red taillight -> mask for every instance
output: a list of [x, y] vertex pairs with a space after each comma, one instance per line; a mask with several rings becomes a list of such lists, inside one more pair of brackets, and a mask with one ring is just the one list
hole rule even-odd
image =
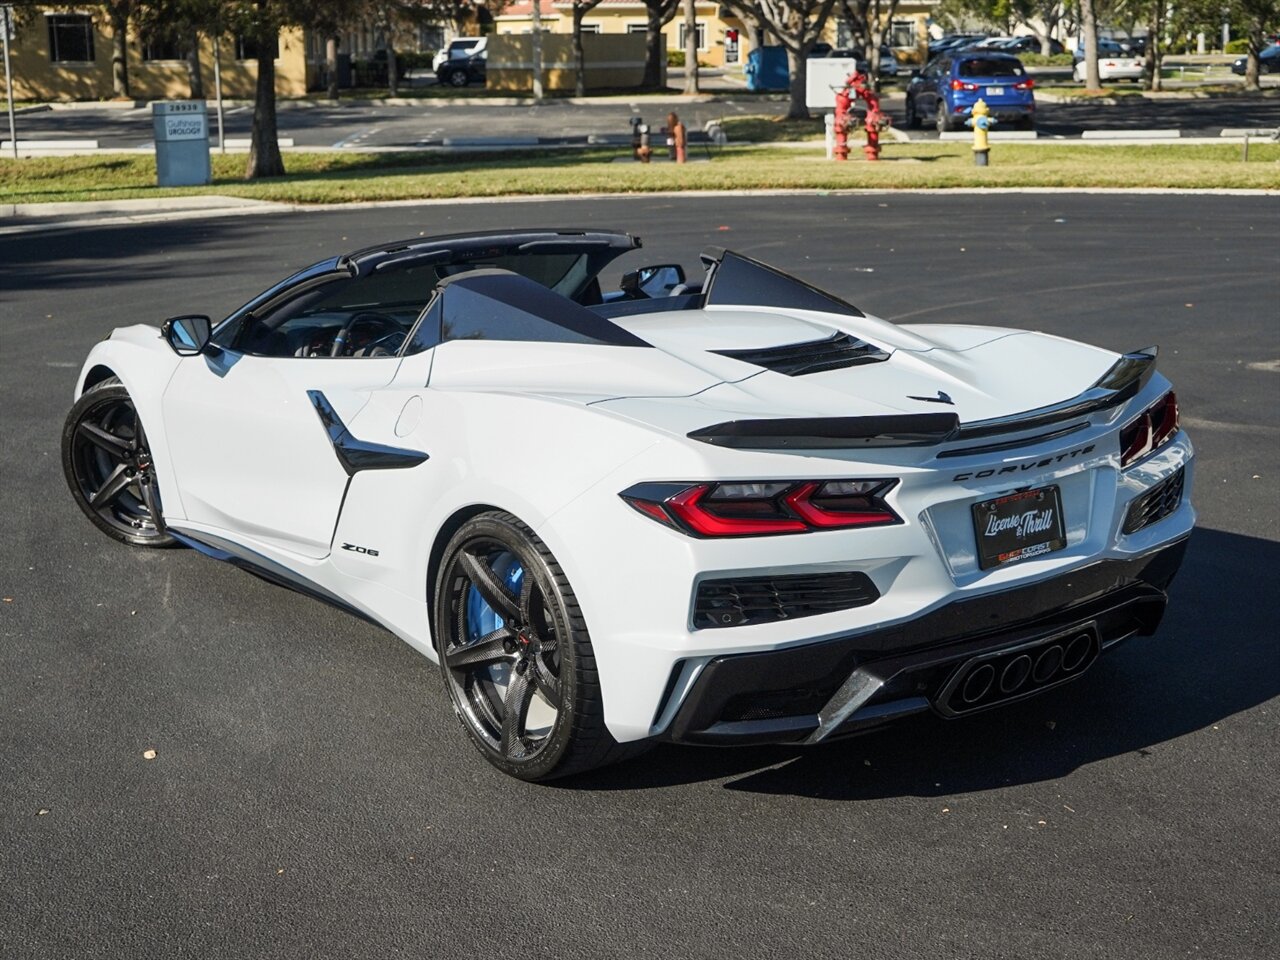
[[828, 529], [875, 526], [901, 522], [881, 498], [898, 481], [890, 480], [778, 481], [685, 484], [679, 483], [640, 484], [625, 491], [620, 496], [641, 513], [663, 524], [698, 536], [711, 538], [799, 533]]
[[[878, 501], [873, 501], [865, 495], [843, 496], [830, 489], [839, 485], [831, 483], [812, 482], [803, 484], [784, 497], [784, 503], [807, 523], [816, 528], [827, 528], [876, 525], [895, 522], [898, 518]], [[821, 498], [815, 503], [815, 497]]]
[[1014, 89], [1019, 90], [1029, 90], [1033, 89], [1035, 84], [1034, 79], [1030, 78], [1014, 84]]
[[949, 85], [953, 91], [959, 91], [963, 90], [968, 91], [974, 91], [978, 90], [978, 85], [973, 83], [967, 83], [954, 78]]
[[703, 536], [714, 537], [803, 532], [806, 528], [803, 522], [783, 515], [765, 516], [766, 511], [757, 508], [772, 506], [771, 501], [743, 499], [726, 501], [727, 506], [703, 502], [705, 497], [714, 489], [714, 485], [699, 485], [688, 489], [667, 500], [666, 506], [686, 527]]
[[1171, 391], [1143, 412], [1139, 417], [1123, 428], [1120, 435], [1121, 455], [1121, 468], [1125, 468], [1166, 444], [1177, 434], [1180, 426], [1180, 413], [1175, 392]]

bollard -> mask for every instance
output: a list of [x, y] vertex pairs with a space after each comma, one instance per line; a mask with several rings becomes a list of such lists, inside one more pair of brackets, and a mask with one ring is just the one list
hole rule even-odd
[[650, 161], [651, 152], [648, 126], [640, 116], [633, 116], [630, 121], [632, 129], [632, 136], [633, 158], [639, 162], [646, 163]]
[[834, 114], [824, 114], [826, 160], [831, 161], [834, 156], [835, 132], [835, 119]]
[[681, 164], [685, 163], [687, 158], [687, 134], [685, 126], [680, 120], [676, 112], [671, 112], [668, 117], [668, 128], [670, 135], [671, 157], [676, 163]]
[[987, 131], [998, 122], [991, 118], [989, 108], [983, 99], [979, 99], [973, 106], [970, 117], [965, 124], [973, 128], [974, 136], [973, 152], [976, 166], [988, 166], [990, 145]]

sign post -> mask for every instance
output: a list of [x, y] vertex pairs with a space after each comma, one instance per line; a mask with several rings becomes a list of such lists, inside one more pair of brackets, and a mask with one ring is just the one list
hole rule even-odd
[[11, 73], [9, 43], [14, 21], [14, 13], [12, 5], [0, 5], [0, 34], [3, 38], [3, 58], [8, 112], [9, 134], [13, 158], [18, 159], [18, 145], [16, 135], [16, 125], [14, 99]]

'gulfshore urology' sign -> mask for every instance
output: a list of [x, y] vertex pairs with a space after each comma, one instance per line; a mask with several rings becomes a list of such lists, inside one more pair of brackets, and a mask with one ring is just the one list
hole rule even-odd
[[152, 104], [157, 168], [157, 179], [160, 186], [204, 185], [211, 181], [211, 166], [209, 152], [209, 136], [206, 103], [202, 100], [156, 102]]

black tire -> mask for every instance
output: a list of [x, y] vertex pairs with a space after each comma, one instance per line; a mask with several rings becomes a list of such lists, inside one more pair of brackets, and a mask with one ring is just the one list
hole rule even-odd
[[921, 127], [921, 120], [916, 110], [914, 100], [908, 96], [905, 106], [905, 118], [904, 123], [907, 128], [912, 129], [917, 129]]
[[938, 100], [935, 122], [939, 134], [949, 132], [954, 129], [949, 119], [946, 109], [946, 104], [944, 100], [940, 99]]
[[435, 629], [441, 672], [455, 710], [471, 741], [488, 761], [505, 773], [526, 781], [545, 781], [593, 769], [639, 754], [649, 747], [646, 742], [618, 744], [605, 727], [602, 696], [588, 629], [568, 579], [546, 546], [527, 525], [511, 514], [494, 511], [470, 519], [453, 535], [443, 554], [435, 587]]
[[63, 472], [76, 504], [95, 525], [113, 539], [136, 546], [163, 547], [176, 543], [165, 531], [160, 497], [145, 432], [128, 392], [116, 377], [108, 378], [86, 391], [73, 406], [66, 419], [61, 442]]
[[456, 68], [447, 72], [445, 76], [445, 83], [450, 86], [457, 88], [461, 88], [468, 85], [469, 79], [466, 69], [462, 68]]

